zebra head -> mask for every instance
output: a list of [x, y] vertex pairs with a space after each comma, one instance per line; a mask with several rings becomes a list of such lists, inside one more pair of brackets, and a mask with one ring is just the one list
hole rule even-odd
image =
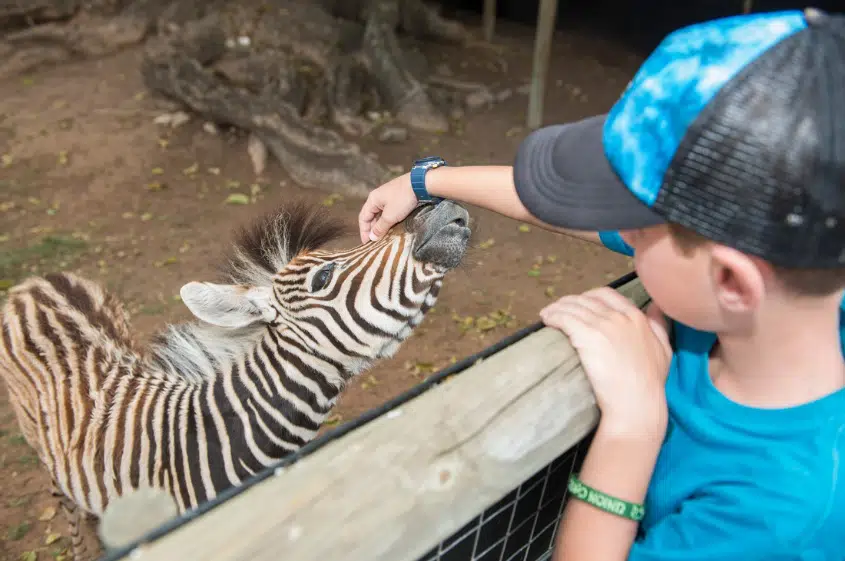
[[181, 299], [196, 317], [214, 326], [238, 331], [270, 328], [317, 356], [346, 365], [346, 371], [358, 372], [374, 360], [392, 356], [435, 303], [444, 276], [462, 262], [470, 238], [469, 217], [467, 210], [450, 200], [436, 204], [423, 204], [381, 239], [348, 249], [326, 248], [346, 231], [324, 211], [302, 205], [289, 205], [268, 215], [240, 233], [226, 267], [229, 283], [190, 282], [182, 287]]

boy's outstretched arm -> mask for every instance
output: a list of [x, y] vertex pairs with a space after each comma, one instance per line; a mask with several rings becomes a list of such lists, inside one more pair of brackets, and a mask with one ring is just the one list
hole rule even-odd
[[[426, 188], [430, 195], [473, 205], [490, 210], [499, 214], [552, 231], [595, 243], [601, 244], [598, 233], [594, 232], [563, 229], [544, 223], [532, 215], [519, 200], [514, 182], [512, 166], [445, 166], [431, 170], [426, 175]], [[418, 204], [411, 187], [410, 174], [406, 173], [387, 182], [370, 193], [359, 214], [359, 227], [362, 244], [371, 238], [371, 234], [377, 239], [384, 235], [390, 227], [404, 219]]]

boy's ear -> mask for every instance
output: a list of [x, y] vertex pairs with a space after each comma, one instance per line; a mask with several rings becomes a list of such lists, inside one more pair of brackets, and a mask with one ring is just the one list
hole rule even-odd
[[733, 314], [741, 314], [750, 312], [757, 308], [764, 298], [766, 290], [766, 278], [757, 261], [751, 257], [735, 249], [726, 246], [714, 244], [710, 249], [711, 255], [711, 269], [712, 279], [719, 304], [724, 310]]
[[180, 289], [181, 299], [192, 313], [201, 320], [220, 327], [233, 328], [245, 327], [260, 322], [271, 322], [275, 317], [276, 311], [272, 305], [273, 292], [271, 287], [247, 287], [236, 285], [218, 284], [206, 282], [189, 282]]

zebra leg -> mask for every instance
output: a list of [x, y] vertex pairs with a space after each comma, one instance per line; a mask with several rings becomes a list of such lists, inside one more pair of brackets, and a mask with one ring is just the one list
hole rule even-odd
[[88, 561], [96, 558], [102, 554], [102, 548], [98, 541], [92, 549], [86, 542], [85, 535], [96, 536], [95, 526], [97, 521], [97, 517], [81, 509], [60, 490], [56, 482], [51, 478], [50, 492], [52, 497], [58, 499], [60, 507], [68, 525], [68, 529], [71, 542], [71, 553], [74, 561]]
[[80, 509], [68, 498], [64, 496], [60, 498], [61, 506], [68, 523], [68, 527], [71, 541], [71, 550], [74, 561], [87, 561], [87, 549], [80, 533], [80, 529], [82, 518]]
[[81, 511], [72, 500], [65, 495], [60, 489], [54, 478], [51, 478], [50, 492], [52, 497], [58, 499], [60, 507], [67, 522], [69, 534], [71, 541], [71, 550], [74, 561], [87, 561], [86, 556], [87, 551], [85, 547], [79, 531], [82, 518]]

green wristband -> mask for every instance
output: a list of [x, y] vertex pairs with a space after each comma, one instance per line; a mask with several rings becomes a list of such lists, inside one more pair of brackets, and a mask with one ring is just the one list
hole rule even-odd
[[568, 490], [573, 497], [592, 505], [599, 509], [612, 514], [638, 522], [644, 517], [645, 509], [643, 505], [632, 503], [610, 496], [584, 484], [574, 473], [569, 478]]

